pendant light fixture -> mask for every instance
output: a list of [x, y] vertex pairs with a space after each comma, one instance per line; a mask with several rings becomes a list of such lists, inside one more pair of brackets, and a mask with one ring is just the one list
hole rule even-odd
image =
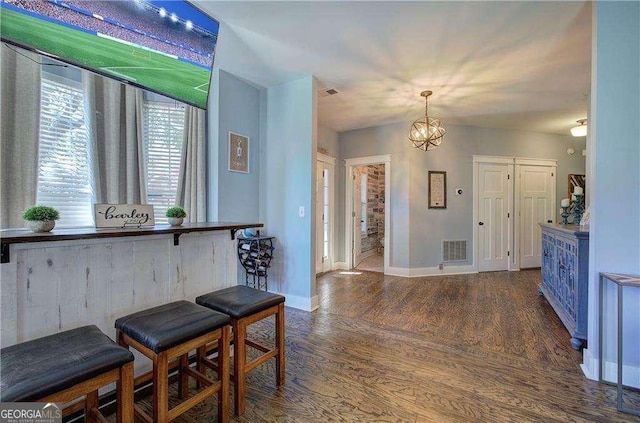
[[583, 137], [587, 135], [587, 119], [579, 119], [581, 120], [577, 120], [578, 126], [572, 128], [571, 131], [572, 136], [577, 137]]
[[414, 147], [422, 150], [427, 151], [437, 148], [442, 142], [446, 132], [439, 119], [429, 117], [428, 112], [428, 97], [434, 93], [431, 91], [423, 91], [420, 95], [425, 98], [425, 116], [413, 122], [410, 130], [409, 139], [413, 144]]

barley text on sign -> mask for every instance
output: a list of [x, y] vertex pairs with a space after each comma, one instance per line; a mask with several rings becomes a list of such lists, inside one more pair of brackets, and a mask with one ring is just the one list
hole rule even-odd
[[152, 226], [155, 224], [154, 217], [153, 205], [141, 204], [94, 204], [96, 228], [106, 228]]

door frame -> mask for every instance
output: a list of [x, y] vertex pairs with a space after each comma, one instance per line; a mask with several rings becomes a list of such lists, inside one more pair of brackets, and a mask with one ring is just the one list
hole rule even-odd
[[[514, 184], [514, 157], [473, 155], [473, 162], [473, 225], [473, 268], [477, 273], [479, 270], [479, 227], [478, 223], [479, 215], [479, 181], [478, 176], [480, 164], [495, 164], [508, 165], [507, 206], [507, 212], [512, 216], [514, 215], [513, 210]], [[509, 253], [509, 257], [507, 267], [507, 271], [518, 270], [515, 266], [514, 258], [516, 254], [511, 254], [514, 249], [514, 227], [513, 223], [514, 219], [509, 218], [507, 242]]]
[[551, 204], [551, 209], [554, 222], [557, 216], [556, 206], [557, 196], [556, 190], [557, 182], [557, 159], [535, 159], [514, 157], [514, 163], [515, 167], [514, 172], [517, 178], [518, 183], [515, 184], [514, 199], [514, 219], [513, 224], [515, 229], [514, 232], [514, 249], [518, 250], [513, 254], [514, 262], [514, 270], [520, 270], [520, 234], [521, 206], [520, 202], [521, 190], [521, 165], [547, 167], [552, 168], [552, 177], [553, 181], [552, 185]]
[[345, 159], [345, 247], [345, 262], [347, 269], [351, 269], [353, 265], [352, 242], [353, 244], [353, 203], [352, 199], [353, 193], [353, 174], [354, 167], [368, 165], [381, 164], [385, 164], [385, 220], [384, 225], [385, 229], [384, 244], [384, 274], [387, 274], [390, 266], [390, 254], [391, 224], [390, 226], [391, 216], [390, 207], [392, 194], [391, 189], [391, 154], [386, 155], [370, 156], [347, 159]]
[[[353, 207], [353, 215], [352, 220], [353, 224], [352, 229], [353, 232], [351, 254], [352, 262], [351, 267], [356, 268], [368, 254], [362, 252], [362, 242], [363, 234], [361, 230], [362, 224], [367, 217], [367, 210], [362, 211], [362, 197], [366, 198], [368, 203], [368, 186], [369, 179], [368, 175], [364, 175], [365, 172], [354, 172], [352, 179], [352, 194], [351, 203]], [[367, 253], [376, 253], [373, 249]], [[362, 185], [365, 185], [364, 190]]]
[[[335, 244], [335, 227], [336, 197], [337, 199], [336, 190], [336, 158], [318, 152], [317, 155], [316, 168], [317, 166], [317, 162], [321, 162], [326, 164], [330, 170], [329, 179], [329, 192], [330, 190], [329, 199], [329, 254], [328, 258], [329, 264], [329, 270], [332, 270], [335, 263], [335, 256], [334, 258], [335, 250], [334, 246]], [[319, 216], [316, 216], [316, 222], [315, 229], [317, 232], [317, 227]], [[326, 265], [323, 265], [322, 271], [326, 271]], [[314, 257], [314, 263], [316, 264], [317, 257]], [[318, 271], [316, 268], [316, 275]]]

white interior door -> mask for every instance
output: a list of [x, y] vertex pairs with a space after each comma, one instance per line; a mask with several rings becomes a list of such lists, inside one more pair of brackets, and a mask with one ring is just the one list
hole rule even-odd
[[555, 171], [553, 167], [548, 166], [518, 165], [519, 185], [519, 242], [520, 268], [540, 267], [542, 250], [541, 231], [539, 223], [553, 223], [555, 206]]
[[324, 198], [323, 192], [324, 170], [324, 164], [318, 160], [317, 164], [316, 189], [316, 274], [324, 272], [324, 248], [323, 250], [324, 236], [323, 202]]
[[507, 270], [509, 265], [509, 223], [510, 215], [509, 176], [510, 164], [495, 164], [479, 163], [478, 168], [478, 223], [478, 271], [492, 271]]
[[332, 246], [333, 242], [333, 202], [334, 194], [333, 189], [335, 180], [333, 175], [335, 166], [332, 162], [318, 160], [317, 165], [316, 194], [316, 274], [331, 271], [333, 264], [333, 250]]

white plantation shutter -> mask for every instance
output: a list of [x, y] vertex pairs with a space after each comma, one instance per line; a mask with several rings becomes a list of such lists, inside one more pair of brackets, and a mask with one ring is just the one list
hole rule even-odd
[[93, 194], [91, 184], [89, 154], [89, 135], [84, 114], [82, 89], [79, 83], [67, 80], [43, 72], [41, 83], [41, 105], [37, 204], [55, 207], [60, 213], [60, 218], [57, 222], [56, 226], [93, 226]]
[[166, 210], [176, 204], [178, 181], [182, 152], [183, 137], [185, 120], [185, 110], [184, 105], [164, 102], [146, 101], [144, 105], [144, 134], [146, 158], [147, 182], [147, 195], [148, 203], [154, 205], [156, 223], [164, 223], [168, 220], [165, 215]]

